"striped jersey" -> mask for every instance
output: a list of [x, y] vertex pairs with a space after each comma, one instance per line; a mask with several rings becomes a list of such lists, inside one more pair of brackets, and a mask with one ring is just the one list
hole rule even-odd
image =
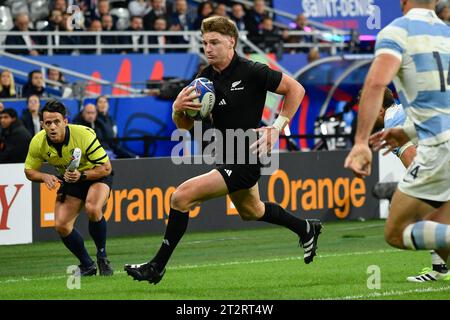
[[375, 50], [375, 55], [390, 54], [401, 60], [401, 66], [394, 80], [394, 84], [399, 95], [400, 100], [408, 116], [413, 122], [420, 144], [427, 145], [435, 145], [450, 140], [450, 27], [437, 17], [434, 11], [425, 9], [413, 8], [404, 16], [395, 20], [381, 31], [378, 35]]
[[[386, 110], [384, 118], [384, 125], [385, 129], [400, 127], [405, 123], [406, 119], [406, 115], [402, 106], [403, 105], [399, 105], [395, 104], [394, 105], [386, 109]], [[398, 157], [400, 148], [395, 148], [392, 152]]]

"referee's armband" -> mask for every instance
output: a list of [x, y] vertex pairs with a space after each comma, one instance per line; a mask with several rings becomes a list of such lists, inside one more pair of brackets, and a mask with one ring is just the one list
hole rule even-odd
[[412, 146], [414, 146], [414, 143], [411, 141], [408, 142], [402, 146], [398, 148], [397, 155], [400, 159], [401, 158], [403, 154], [406, 149]]

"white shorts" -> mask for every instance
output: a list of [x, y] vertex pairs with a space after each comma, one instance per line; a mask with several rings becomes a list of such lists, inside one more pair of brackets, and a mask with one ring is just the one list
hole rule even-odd
[[419, 145], [417, 149], [417, 154], [414, 160], [408, 168], [403, 178], [398, 185], [400, 191], [410, 196], [421, 199], [443, 202], [450, 201], [450, 140], [440, 144], [432, 146], [427, 146]]

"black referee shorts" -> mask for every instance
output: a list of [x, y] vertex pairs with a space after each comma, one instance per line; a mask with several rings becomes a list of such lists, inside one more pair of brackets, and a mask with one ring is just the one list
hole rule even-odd
[[224, 179], [228, 189], [229, 193], [244, 189], [248, 189], [254, 186], [258, 181], [261, 176], [261, 164], [223, 164], [216, 167]]
[[111, 191], [113, 180], [113, 173], [98, 180], [91, 180], [79, 181], [75, 183], [69, 183], [63, 182], [60, 187], [57, 193], [60, 198], [61, 202], [64, 202], [65, 196], [69, 195], [82, 200], [85, 201], [90, 187], [95, 183], [102, 183], [107, 184]]

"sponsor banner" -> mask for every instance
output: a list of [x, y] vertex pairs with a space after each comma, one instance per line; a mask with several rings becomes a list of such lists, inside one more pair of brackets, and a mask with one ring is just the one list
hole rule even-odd
[[[262, 201], [276, 201], [296, 216], [303, 218], [316, 218], [325, 221], [348, 219], [367, 219], [378, 218], [379, 214], [378, 201], [372, 197], [372, 190], [378, 179], [378, 165], [374, 166], [372, 176], [366, 179], [355, 178], [351, 172], [342, 167], [348, 151], [331, 151], [333, 152], [284, 153], [280, 154], [280, 167], [271, 176], [262, 176], [258, 184]], [[108, 222], [108, 236], [118, 236], [142, 234], [164, 234], [170, 209], [170, 198], [176, 187], [186, 180], [209, 171], [215, 167], [206, 164], [176, 165], [168, 158], [154, 158], [113, 161], [114, 177], [113, 189], [103, 214]], [[258, 227], [267, 227], [269, 224], [258, 222], [245, 222], [241, 220], [233, 204], [228, 197], [224, 197], [207, 201], [200, 206], [193, 208], [190, 212], [189, 231], [201, 231]], [[34, 206], [35, 216], [33, 232], [35, 241], [58, 239], [54, 226], [54, 205], [55, 193], [47, 191], [45, 186], [34, 185], [35, 198]], [[88, 222], [85, 213], [81, 213], [76, 226], [84, 236], [88, 236]], [[376, 155], [373, 163], [377, 163]]]
[[[348, 30], [356, 29], [361, 35], [375, 35], [383, 28], [395, 19], [402, 15], [400, 1], [386, 0], [302, 0], [298, 1], [288, 0], [273, 0], [273, 7], [278, 10], [284, 11], [295, 15], [302, 13], [311, 20], [319, 22], [336, 28]], [[290, 22], [284, 18], [277, 18], [281, 22]]]
[[0, 167], [0, 245], [32, 243], [32, 212], [31, 183], [26, 178], [24, 174], [24, 164], [2, 164]]

